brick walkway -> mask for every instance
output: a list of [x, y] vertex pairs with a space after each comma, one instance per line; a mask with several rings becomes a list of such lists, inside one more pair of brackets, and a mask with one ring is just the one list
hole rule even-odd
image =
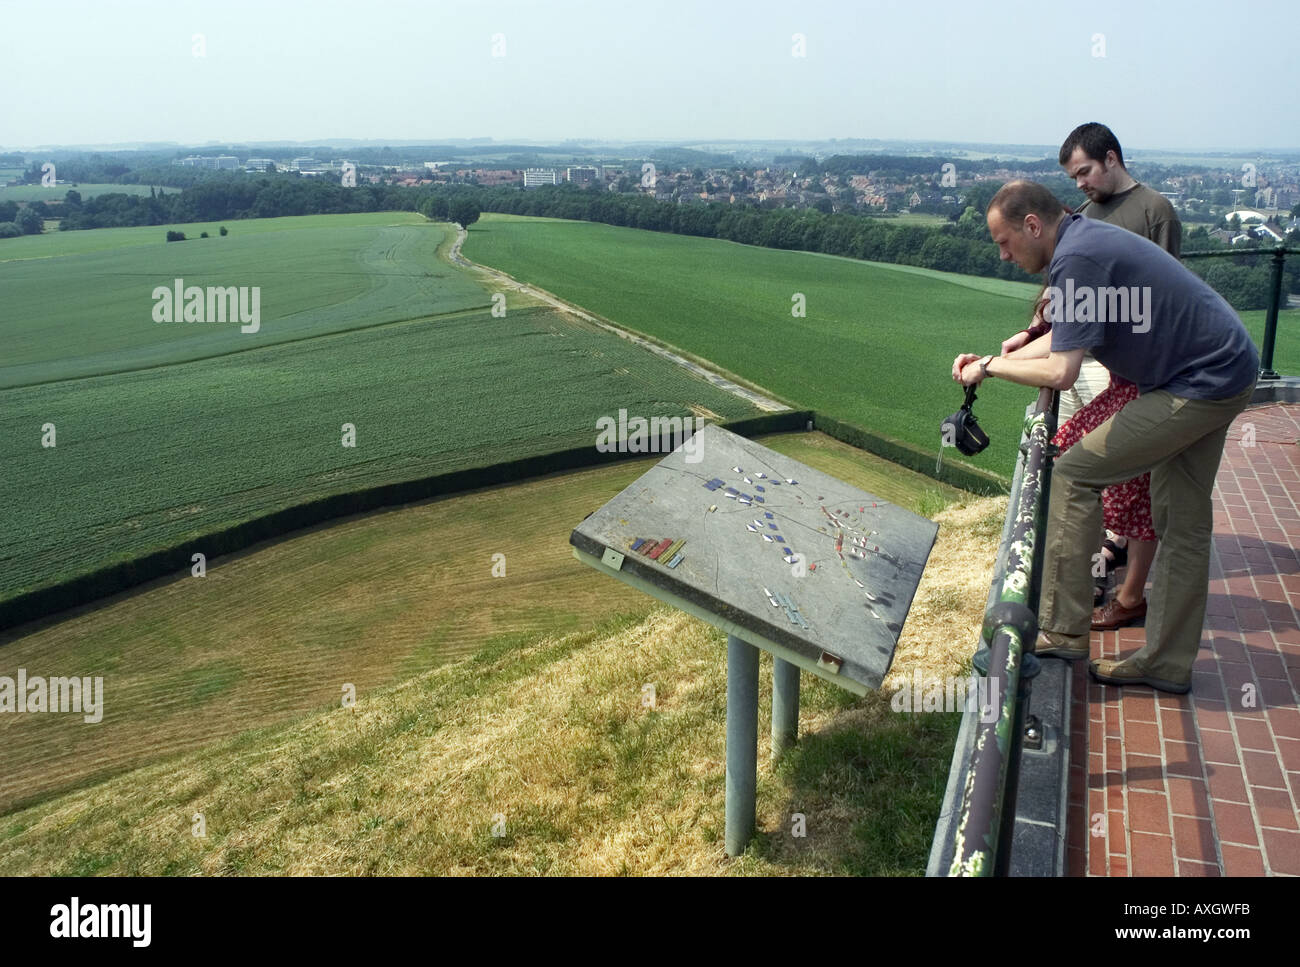
[[[1300, 405], [1275, 404], [1247, 409], [1232, 425], [1216, 482], [1213, 553], [1205, 629], [1189, 695], [1173, 696], [1144, 687], [1116, 688], [1093, 682], [1083, 662], [1075, 662], [1071, 722], [1088, 728], [1072, 727], [1067, 869], [1070, 875], [1250, 876], [1300, 873], [1300, 631], [1296, 609], [1300, 601], [1300, 519]], [[1145, 640], [1141, 627], [1091, 635], [1093, 656], [1130, 656]]]

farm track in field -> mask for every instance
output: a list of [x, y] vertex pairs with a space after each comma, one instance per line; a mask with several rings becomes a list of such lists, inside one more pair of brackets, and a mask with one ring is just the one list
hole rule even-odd
[[615, 334], [685, 369], [716, 386], [741, 398], [766, 412], [779, 412], [790, 407], [771, 398], [767, 392], [741, 385], [729, 378], [707, 361], [687, 359], [672, 349], [602, 318], [598, 318], [580, 307], [565, 301], [543, 289], [520, 282], [501, 270], [471, 262], [463, 254], [461, 250], [468, 233], [461, 227], [449, 253], [449, 259], [453, 264], [478, 271], [497, 284], [516, 291], [527, 298], [539, 301]]

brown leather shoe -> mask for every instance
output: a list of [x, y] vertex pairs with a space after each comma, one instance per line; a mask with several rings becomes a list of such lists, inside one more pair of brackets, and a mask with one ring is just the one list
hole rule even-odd
[[1114, 630], [1129, 625], [1142, 618], [1147, 614], [1147, 601], [1144, 597], [1135, 608], [1127, 608], [1120, 603], [1118, 598], [1114, 598], [1103, 607], [1094, 609], [1091, 626], [1092, 630]]

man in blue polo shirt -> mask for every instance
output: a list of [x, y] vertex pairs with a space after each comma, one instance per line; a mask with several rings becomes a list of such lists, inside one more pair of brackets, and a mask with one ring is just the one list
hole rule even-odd
[[1029, 274], [1047, 269], [1052, 327], [1050, 349], [1042, 338], [1004, 357], [964, 355], [957, 360], [964, 385], [992, 375], [1029, 386], [1063, 389], [1073, 384], [1086, 349], [1109, 370], [1138, 385], [1140, 395], [1055, 462], [1049, 520], [1061, 522], [1047, 534], [1039, 623], [1048, 644], [1038, 650], [1066, 658], [1087, 657], [1092, 610], [1089, 559], [1101, 523], [1100, 488], [1150, 472], [1153, 521], [1160, 540], [1143, 648], [1125, 661], [1094, 659], [1089, 669], [1098, 680], [1116, 685], [1141, 684], [1176, 693], [1188, 691], [1204, 619], [1212, 525], [1212, 492], [1229, 424], [1250, 402], [1259, 366], [1258, 353], [1238, 316], [1216, 292], [1158, 245], [1122, 228], [1068, 213], [1048, 189], [1032, 182], [1007, 183], [988, 204], [988, 227], [1003, 260], [1013, 260]]

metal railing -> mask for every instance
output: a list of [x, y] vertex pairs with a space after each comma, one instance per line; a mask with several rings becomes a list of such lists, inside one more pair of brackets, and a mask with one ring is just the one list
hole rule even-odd
[[1249, 249], [1230, 251], [1224, 250], [1182, 253], [1181, 259], [1223, 258], [1270, 254], [1272, 268], [1269, 303], [1267, 310], [1263, 343], [1260, 347], [1261, 358], [1259, 380], [1276, 380], [1281, 378], [1273, 368], [1273, 362], [1278, 316], [1282, 295], [1283, 270], [1287, 254], [1300, 254], [1300, 249], [1289, 249], [1282, 243], [1271, 249]]
[[1026, 422], [1021, 471], [1017, 476], [999, 557], [1006, 562], [996, 573], [981, 633], [985, 646], [975, 655], [975, 668], [990, 681], [985, 694], [998, 697], [997, 717], [981, 713], [957, 809], [949, 876], [1004, 876], [1009, 869], [1021, 756], [1031, 681], [1039, 671], [1034, 649], [1037, 636], [1037, 612], [1045, 543], [1058, 403], [1057, 392], [1044, 388]]

